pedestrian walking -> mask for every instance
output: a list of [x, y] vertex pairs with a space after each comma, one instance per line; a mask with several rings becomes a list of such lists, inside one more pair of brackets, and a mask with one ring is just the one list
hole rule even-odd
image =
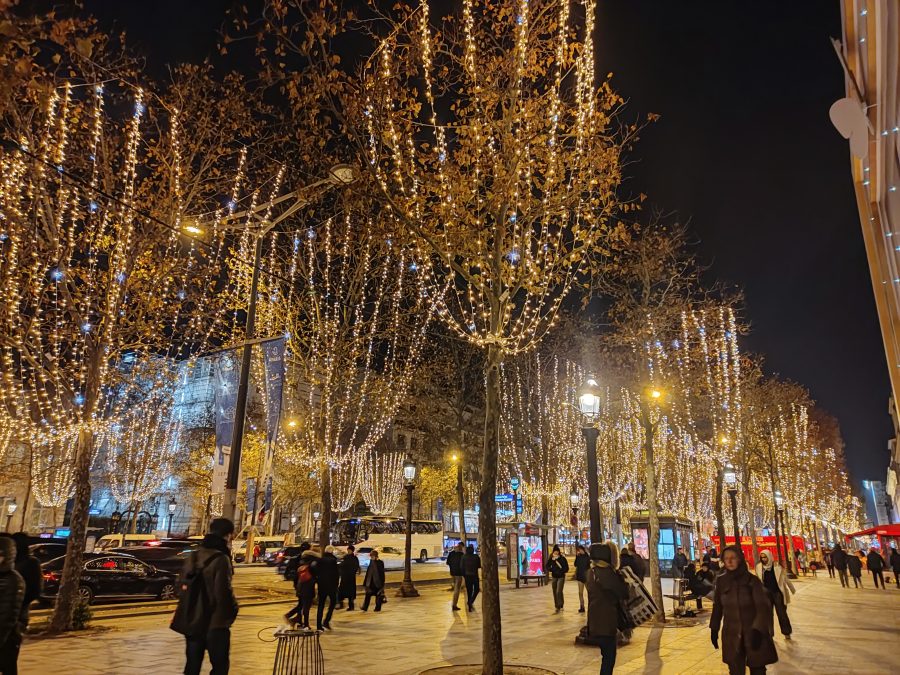
[[462, 565], [465, 579], [465, 583], [467, 594], [467, 607], [468, 611], [474, 611], [474, 602], [480, 590], [479, 573], [481, 566], [480, 556], [475, 552], [474, 545], [469, 544], [466, 549], [466, 552], [462, 560]]
[[824, 561], [828, 571], [830, 578], [835, 578], [835, 573], [832, 555], [831, 551], [826, 551], [824, 554]]
[[728, 667], [730, 675], [743, 675], [748, 667], [751, 675], [761, 675], [766, 672], [767, 665], [777, 662], [777, 653], [771, 635], [772, 607], [762, 582], [749, 572], [743, 553], [739, 547], [727, 546], [723, 550], [721, 559], [725, 568], [723, 574], [718, 577], [714, 593], [712, 616], [710, 620], [711, 641], [714, 648], [719, 649], [720, 627], [722, 642], [722, 660]]
[[370, 553], [370, 561], [364, 579], [364, 583], [365, 595], [362, 607], [362, 611], [368, 611], [370, 600], [374, 595], [375, 598], [375, 612], [380, 612], [384, 599], [385, 573], [384, 562], [379, 559], [379, 555], [377, 549], [373, 549]]
[[587, 575], [590, 568], [591, 561], [588, 553], [584, 546], [580, 544], [576, 546], [576, 555], [573, 563], [575, 570], [575, 578], [578, 588], [580, 606], [579, 613], [583, 613], [586, 611], [585, 606], [585, 594]]
[[780, 629], [786, 639], [791, 639], [792, 629], [786, 606], [790, 603], [790, 596], [796, 592], [789, 578], [785, 569], [775, 562], [768, 551], [761, 551], [759, 555], [760, 561], [756, 566], [756, 575], [762, 581], [777, 616]]
[[12, 537], [16, 545], [15, 569], [22, 577], [25, 583], [25, 593], [22, 608], [22, 616], [23, 630], [28, 628], [30, 607], [34, 601], [39, 600], [43, 589], [43, 577], [40, 564], [37, 558], [29, 552], [29, 539], [26, 532], [16, 532]]
[[895, 546], [891, 546], [891, 553], [889, 559], [890, 566], [892, 570], [897, 587], [900, 588], [900, 553]]
[[465, 552], [465, 545], [460, 541], [447, 556], [447, 563], [452, 580], [452, 588], [453, 592], [452, 605], [452, 610], [456, 611], [460, 610], [458, 603], [459, 596], [461, 591], [465, 585], [465, 578], [462, 563]]
[[0, 538], [0, 673], [7, 675], [17, 675], [17, 660], [27, 620], [23, 621], [23, 608], [26, 591], [26, 583], [14, 567], [17, 551], [15, 542], [11, 536], [5, 535]]
[[884, 574], [885, 560], [876, 549], [871, 547], [866, 557], [867, 567], [873, 577], [875, 588], [877, 589], [880, 581], [881, 589], [885, 589]]
[[684, 571], [688, 564], [688, 560], [682, 547], [678, 547], [675, 555], [672, 560], [673, 578], [683, 578], [684, 574]]
[[355, 554], [355, 546], [349, 545], [346, 553], [339, 564], [339, 608], [343, 608], [343, 601], [347, 600], [348, 604], [347, 611], [353, 611], [357, 592], [357, 587], [356, 578], [360, 570], [360, 566], [358, 558]]
[[[317, 630], [321, 631], [324, 629], [331, 630], [330, 623], [337, 599], [339, 575], [337, 559], [332, 546], [327, 546], [320, 560], [313, 560], [311, 564], [311, 570], [315, 579], [318, 593], [317, 620]], [[325, 610], [326, 602], [328, 605], [327, 614]]]
[[563, 555], [558, 545], [554, 545], [550, 557], [545, 564], [545, 570], [550, 576], [555, 608], [557, 613], [563, 609], [564, 603], [564, 594], [565, 576], [569, 570], [569, 565], [567, 560]]
[[310, 545], [300, 554], [295, 585], [295, 590], [299, 601], [294, 611], [301, 629], [310, 629], [309, 616], [315, 597], [315, 579], [312, 568], [313, 562], [321, 558], [320, 554], [312, 549]]
[[230, 640], [230, 628], [239, 612], [232, 586], [233, 571], [230, 546], [234, 533], [234, 524], [226, 518], [216, 518], [210, 524], [209, 531], [202, 541], [200, 546], [186, 561], [177, 585], [179, 600], [172, 622], [172, 628], [186, 636], [186, 656], [185, 675], [200, 675], [205, 653], [210, 657], [211, 675], [225, 675], [229, 672]]
[[864, 559], [863, 555], [860, 551], [859, 553], [847, 556], [847, 567], [850, 577], [853, 579], [854, 587], [860, 588], [864, 587], [861, 579]]
[[849, 588], [849, 580], [847, 574], [847, 561], [848, 557], [846, 552], [841, 548], [840, 544], [836, 544], [831, 553], [832, 562], [841, 582], [842, 586]]
[[620, 614], [623, 610], [622, 604], [628, 597], [628, 588], [617, 570], [619, 563], [618, 549], [613, 542], [607, 541], [602, 543], [594, 543], [590, 547], [591, 566], [586, 583], [588, 594], [587, 631], [592, 640], [598, 642], [601, 652], [601, 660], [600, 675], [611, 675], [614, 670], [617, 652], [617, 634]]

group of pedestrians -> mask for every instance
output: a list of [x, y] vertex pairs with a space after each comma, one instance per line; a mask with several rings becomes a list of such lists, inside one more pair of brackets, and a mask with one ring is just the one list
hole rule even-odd
[[460, 541], [447, 556], [446, 561], [451, 575], [453, 592], [452, 611], [460, 611], [459, 603], [459, 597], [463, 589], [465, 589], [467, 610], [471, 612], [475, 610], [474, 603], [480, 591], [480, 577], [481, 561], [480, 557], [475, 551], [474, 545], [467, 546]]
[[832, 579], [836, 570], [842, 586], [849, 589], [851, 577], [855, 588], [863, 588], [863, 568], [867, 569], [872, 575], [875, 588], [885, 589], [884, 571], [889, 566], [894, 576], [896, 584], [900, 588], [900, 554], [893, 545], [887, 561], [875, 548], [870, 548], [868, 552], [859, 551], [852, 553], [843, 550], [839, 543], [834, 548], [825, 554], [825, 561]]

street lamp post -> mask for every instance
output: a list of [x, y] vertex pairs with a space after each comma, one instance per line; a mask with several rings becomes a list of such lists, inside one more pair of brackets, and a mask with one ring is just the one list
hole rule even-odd
[[312, 540], [315, 541], [317, 540], [318, 524], [321, 514], [319, 511], [314, 511], [312, 515], [314, 519], [314, 526]]
[[599, 497], [597, 452], [597, 440], [600, 432], [595, 423], [600, 413], [600, 387], [594, 378], [589, 376], [577, 391], [578, 404], [583, 418], [582, 430], [587, 446], [587, 468], [590, 532], [590, 543], [598, 543], [602, 541], [602, 536]]
[[171, 533], [174, 514], [176, 510], [177, 506], [177, 502], [173, 495], [168, 504], [168, 517], [169, 515], [168, 523], [167, 538], [171, 538]]
[[[298, 211], [309, 203], [309, 199], [304, 193], [328, 186], [348, 185], [355, 180], [355, 170], [347, 165], [338, 165], [329, 170], [329, 176], [314, 183], [243, 212], [230, 214], [223, 222], [256, 219], [262, 221], [262, 227], [257, 231], [251, 280], [250, 295], [246, 316], [245, 331], [235, 408], [230, 457], [224, 493], [223, 516], [234, 522], [237, 505], [237, 491], [248, 397], [250, 369], [255, 332], [257, 298], [265, 235], [281, 222]], [[291, 199], [296, 200], [275, 218], [268, 219], [273, 206]], [[185, 230], [192, 233], [203, 233], [203, 225], [193, 224], [185, 225]]]
[[580, 494], [573, 488], [570, 494], [570, 501], [572, 514], [571, 517], [571, 524], [575, 533], [575, 543], [579, 544], [578, 517], [578, 510], [580, 502]]
[[[730, 497], [735, 545], [740, 547], [740, 531], [737, 512], [737, 476], [735, 468], [730, 462], [725, 464], [723, 477], [725, 486]], [[724, 541], [721, 546], [724, 547]]]
[[510, 478], [510, 486], [513, 491], [514, 521], [518, 521], [519, 512], [518, 505], [518, 490], [520, 486], [520, 480], [518, 476], [514, 476]]
[[406, 533], [405, 548], [404, 571], [404, 577], [398, 592], [398, 596], [403, 597], [418, 597], [419, 594], [414, 585], [411, 578], [412, 529], [412, 502], [414, 483], [416, 477], [417, 469], [416, 464], [409, 458], [403, 466], [403, 472], [407, 497]]
[[6, 531], [9, 532], [12, 518], [15, 513], [17, 509], [17, 504], [15, 499], [7, 504], [7, 514]]
[[776, 534], [778, 545], [778, 553], [782, 563], [786, 568], [788, 565], [788, 559], [784, 552], [785, 544], [784, 537], [785, 535], [782, 515], [784, 507], [784, 498], [780, 490], [776, 490], [774, 496], [776, 511], [775, 515], [776, 525]]

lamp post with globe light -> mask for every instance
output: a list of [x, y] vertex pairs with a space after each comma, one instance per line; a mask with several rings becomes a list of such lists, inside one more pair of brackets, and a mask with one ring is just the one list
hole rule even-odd
[[6, 531], [9, 532], [12, 518], [15, 513], [17, 509], [17, 504], [14, 499], [7, 504], [7, 514]]
[[571, 515], [571, 522], [575, 535], [575, 543], [577, 544], [579, 540], [578, 521], [578, 510], [580, 502], [580, 496], [574, 486], [570, 494], [570, 501], [572, 514]]
[[314, 525], [313, 532], [312, 540], [315, 541], [317, 537], [319, 520], [321, 516], [321, 514], [318, 510], [313, 512]]
[[414, 483], [417, 472], [417, 468], [415, 463], [411, 459], [407, 459], [403, 467], [403, 472], [407, 497], [406, 532], [404, 566], [404, 577], [398, 592], [398, 596], [403, 597], [418, 597], [419, 594], [412, 582], [411, 573], [412, 531], [412, 502]]
[[172, 525], [175, 511], [177, 507], [177, 503], [176, 498], [172, 497], [168, 504], [168, 519], [167, 538], [171, 538]]
[[599, 429], [597, 425], [600, 415], [600, 388], [593, 376], [589, 376], [576, 392], [579, 409], [582, 415], [582, 431], [586, 441], [590, 534], [590, 543], [598, 543], [602, 541], [601, 519], [599, 497], [597, 449], [597, 442], [599, 435]]
[[784, 540], [784, 532], [782, 515], [784, 507], [784, 498], [780, 490], [775, 490], [774, 494], [775, 510], [775, 520], [777, 544], [777, 550], [781, 565], [786, 567], [787, 563], [787, 556], [783, 553], [783, 548], [786, 543]]

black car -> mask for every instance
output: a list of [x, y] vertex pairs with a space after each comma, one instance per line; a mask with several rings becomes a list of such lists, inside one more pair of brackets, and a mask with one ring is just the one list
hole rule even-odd
[[[151, 599], [172, 600], [175, 596], [176, 575], [156, 568], [139, 560], [133, 556], [117, 553], [85, 553], [79, 591], [82, 598], [88, 603], [98, 600], [137, 599]], [[45, 563], [42, 568], [44, 583], [42, 599], [53, 600], [58, 592], [63, 568], [64, 558], [60, 557]]]
[[38, 559], [38, 561], [42, 564], [61, 556], [65, 556], [67, 545], [64, 543], [37, 543], [29, 546], [29, 552]]
[[132, 556], [163, 571], [179, 574], [183, 569], [185, 560], [189, 557], [193, 551], [199, 548], [199, 542], [186, 542], [177, 548], [164, 547], [134, 546], [114, 548], [111, 552], [124, 554]]

